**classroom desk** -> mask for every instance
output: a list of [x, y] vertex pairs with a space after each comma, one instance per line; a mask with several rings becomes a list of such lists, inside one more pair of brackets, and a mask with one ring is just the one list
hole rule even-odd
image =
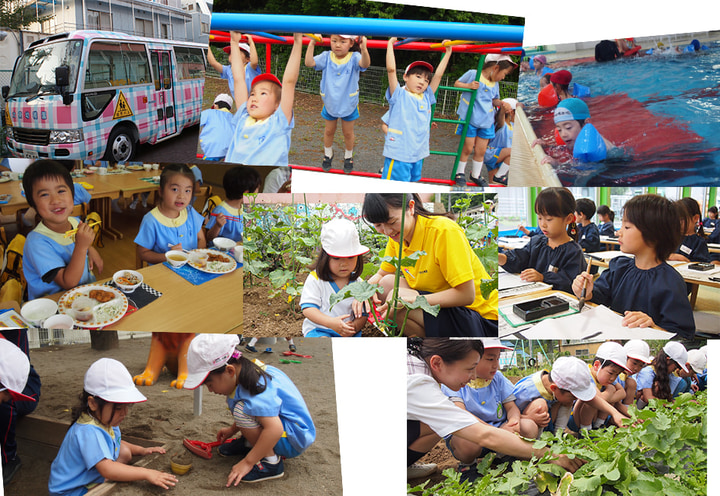
[[[145, 284], [164, 294], [151, 303], [131, 314], [126, 316], [115, 324], [103, 329], [142, 332], [180, 332], [193, 333], [202, 332], [225, 333], [241, 333], [243, 326], [243, 269], [238, 268], [230, 274], [226, 274], [197, 286], [190, 283], [163, 264], [157, 264], [137, 270], [143, 275]], [[46, 297], [57, 301], [64, 292], [60, 292]], [[112, 278], [107, 278], [97, 282], [101, 284]], [[132, 293], [128, 297], [132, 300]]]
[[720, 244], [718, 244], [708, 243], [708, 249], [710, 253], [720, 253]]
[[600, 243], [604, 245], [605, 245], [605, 247], [611, 250], [613, 246], [619, 246], [619, 242], [617, 237], [611, 237], [603, 235], [601, 235], [600, 238]]

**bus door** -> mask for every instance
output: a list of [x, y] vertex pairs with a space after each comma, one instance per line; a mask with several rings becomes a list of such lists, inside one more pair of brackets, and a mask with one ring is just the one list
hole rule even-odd
[[155, 112], [156, 128], [158, 128], [158, 134], [157, 138], [160, 139], [176, 133], [176, 124], [173, 74], [171, 62], [171, 52], [162, 50], [151, 50], [151, 61], [153, 69], [153, 73], [155, 89]]

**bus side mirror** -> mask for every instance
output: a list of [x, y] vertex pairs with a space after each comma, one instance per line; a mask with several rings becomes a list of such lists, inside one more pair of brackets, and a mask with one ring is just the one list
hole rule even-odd
[[3, 86], [1, 90], [2, 95], [3, 99], [7, 100], [9, 93], [9, 86]]
[[60, 66], [55, 69], [56, 85], [62, 87], [69, 86], [69, 67], [65, 66]]

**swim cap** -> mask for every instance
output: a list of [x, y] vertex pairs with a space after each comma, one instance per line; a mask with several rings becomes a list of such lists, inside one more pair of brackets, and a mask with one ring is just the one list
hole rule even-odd
[[565, 70], [560, 70], [555, 72], [550, 75], [550, 81], [557, 84], [564, 85], [568, 85], [572, 79], [572, 75], [569, 71]]
[[543, 55], [537, 55], [533, 57], [533, 61], [538, 62], [539, 62], [546, 65], [547, 64], [547, 60], [545, 56]]
[[561, 101], [558, 105], [554, 112], [554, 121], [556, 124], [561, 122], [575, 120], [581, 120], [588, 119], [590, 116], [589, 108], [585, 102], [577, 98], [570, 98]]

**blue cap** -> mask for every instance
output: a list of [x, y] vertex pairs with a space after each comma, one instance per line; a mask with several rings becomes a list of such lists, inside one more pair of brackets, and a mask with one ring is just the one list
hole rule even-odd
[[559, 103], [554, 112], [554, 121], [556, 124], [560, 122], [575, 120], [581, 120], [588, 119], [590, 116], [589, 108], [585, 102], [578, 98], [570, 98], [563, 100]]

